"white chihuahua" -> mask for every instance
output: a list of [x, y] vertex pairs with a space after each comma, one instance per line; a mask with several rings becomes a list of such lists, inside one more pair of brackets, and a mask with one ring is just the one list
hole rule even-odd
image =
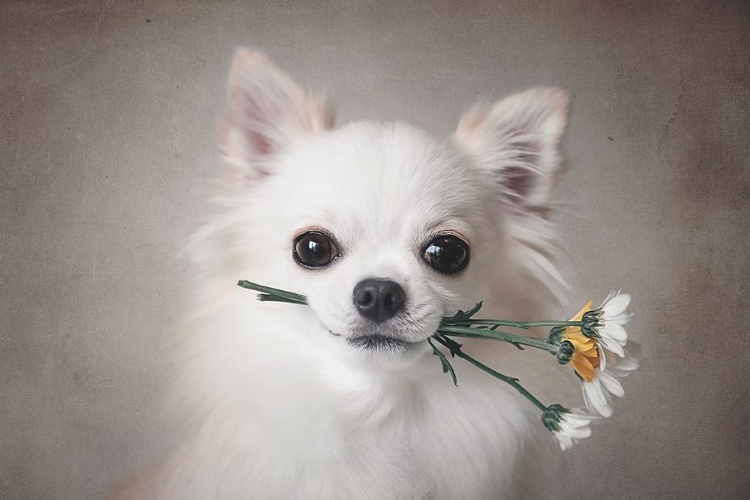
[[[221, 213], [197, 235], [192, 248], [211, 276], [194, 313], [180, 329], [181, 360], [175, 407], [188, 426], [179, 447], [165, 463], [121, 492], [122, 498], [371, 500], [418, 499], [499, 499], [506, 493], [527, 427], [526, 402], [501, 382], [457, 361], [458, 384], [456, 388], [427, 343], [443, 317], [485, 301], [483, 313], [522, 318], [543, 311], [536, 282], [548, 286], [559, 278], [550, 260], [555, 238], [547, 216], [549, 195], [560, 168], [558, 146], [568, 118], [569, 96], [559, 89], [533, 89], [489, 105], [478, 105], [461, 119], [456, 134], [444, 143], [405, 123], [351, 123], [335, 130], [329, 103], [310, 95], [260, 53], [244, 50], [236, 55], [230, 77], [228, 111], [221, 138], [229, 172], [220, 197]], [[240, 278], [307, 295], [310, 306], [258, 302], [255, 293], [235, 286]], [[491, 365], [503, 368], [508, 347], [466, 340], [465, 349]]]

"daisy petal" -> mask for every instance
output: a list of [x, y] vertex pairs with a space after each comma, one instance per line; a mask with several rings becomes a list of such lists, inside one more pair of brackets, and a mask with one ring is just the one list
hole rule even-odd
[[[602, 337], [599, 341], [600, 346], [605, 348], [611, 352], [616, 354], [621, 357], [624, 357], [624, 351], [620, 344], [608, 338]], [[604, 370], [604, 363], [602, 363], [601, 369]]]
[[595, 376], [594, 368], [591, 362], [582, 354], [577, 352], [572, 355], [571, 362], [575, 371], [583, 378], [588, 381], [591, 381]]
[[585, 313], [591, 310], [592, 304], [593, 306], [593, 302], [594, 301], [590, 300], [569, 320], [572, 321], [580, 321]]
[[633, 316], [633, 313], [629, 312], [624, 312], [620, 314], [615, 316], [605, 318], [607, 323], [616, 323], [620, 325], [625, 325], [629, 323]]
[[591, 434], [591, 428], [587, 426], [581, 427], [567, 426], [563, 427], [561, 424], [563, 431], [575, 439], [583, 439], [589, 437]]
[[613, 317], [620, 314], [626, 310], [631, 301], [631, 296], [628, 294], [620, 294], [613, 297], [609, 300], [602, 303], [600, 307], [604, 313], [605, 317]]
[[606, 304], [614, 297], [619, 293], [614, 291], [616, 290], [611, 290], [608, 294], [606, 298], [604, 299], [600, 305], [599, 309], [600, 309]]
[[604, 417], [608, 417], [612, 415], [613, 411], [609, 403], [598, 379], [595, 379], [590, 382], [585, 382], [582, 384], [583, 390], [584, 401], [587, 408], [591, 413], [598, 414]]
[[611, 367], [611, 371], [621, 378], [628, 375], [639, 367], [639, 362], [634, 358], [629, 356], [617, 361], [615, 365]]
[[603, 371], [606, 367], [606, 361], [607, 361], [605, 352], [602, 344], [597, 343], [598, 352], [599, 354], [599, 358], [600, 362], [599, 369]]
[[573, 445], [572, 438], [566, 434], [560, 432], [556, 432], [555, 436], [559, 441], [561, 449], [564, 451], [572, 447]]
[[596, 347], [596, 343], [585, 337], [581, 335], [567, 335], [565, 340], [569, 340], [574, 346], [576, 352], [584, 353], [589, 351]]
[[601, 337], [608, 337], [613, 339], [617, 341], [620, 345], [624, 346], [627, 341], [627, 333], [625, 329], [619, 324], [615, 323], [611, 323], [607, 321], [604, 325], [599, 332]]
[[624, 394], [624, 390], [620, 382], [616, 376], [608, 372], [605, 371], [598, 374], [598, 378], [606, 390], [613, 395], [621, 398]]
[[569, 422], [576, 427], [580, 427], [589, 424], [589, 422], [598, 418], [594, 416], [583, 414], [569, 413], [565, 415], [565, 420]]

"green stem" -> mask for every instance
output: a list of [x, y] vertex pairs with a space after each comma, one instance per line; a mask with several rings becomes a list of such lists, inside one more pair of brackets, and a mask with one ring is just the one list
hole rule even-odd
[[465, 360], [486, 373], [510, 385], [537, 407], [543, 412], [547, 410], [546, 406], [523, 387], [518, 381], [519, 380], [500, 373], [487, 366], [470, 356], [466, 354], [460, 349], [460, 345], [454, 342], [455, 346], [451, 347], [444, 339], [435, 334], [434, 338], [457, 356]]
[[550, 352], [557, 352], [557, 346], [553, 345], [542, 339], [526, 337], [497, 330], [482, 329], [459, 326], [447, 325], [439, 325], [437, 332], [439, 333], [453, 336], [469, 338], [478, 338], [500, 340], [516, 344], [520, 344], [546, 350]]
[[[436, 333], [465, 338], [488, 339], [505, 341], [517, 345], [524, 345], [549, 351], [555, 353], [558, 347], [549, 343], [543, 339], [526, 337], [494, 329], [472, 328], [466, 325], [475, 324], [496, 326], [500, 325], [515, 326], [521, 328], [545, 325], [561, 326], [580, 325], [580, 322], [545, 321], [541, 322], [515, 322], [500, 320], [472, 320], [468, 319], [460, 322], [441, 323]], [[305, 296], [300, 294], [270, 287], [245, 280], [239, 280], [238, 286], [260, 292], [257, 298], [262, 301], [282, 302], [298, 304], [308, 304]]]
[[304, 305], [306, 304], [294, 300], [264, 293], [260, 293], [256, 296], [259, 301], [274, 302], [286, 303], [291, 304]]
[[547, 326], [554, 327], [577, 326], [581, 326], [583, 321], [538, 321], [524, 322], [503, 320], [483, 319], [467, 319], [469, 320], [449, 323], [452, 325], [460, 326], [467, 325], [492, 325], [513, 327], [523, 329], [528, 329], [534, 327], [542, 327]]
[[266, 296], [260, 295], [258, 300], [272, 300], [300, 304], [307, 304], [307, 298], [303, 295], [258, 284], [245, 280], [241, 280], [237, 283], [238, 286], [267, 294]]
[[433, 354], [439, 357], [441, 364], [443, 368], [443, 372], [445, 373], [449, 372], [452, 378], [454, 385], [457, 386], [457, 378], [452, 366], [443, 353], [433, 345], [431, 337], [426, 340], [430, 346], [433, 350]]

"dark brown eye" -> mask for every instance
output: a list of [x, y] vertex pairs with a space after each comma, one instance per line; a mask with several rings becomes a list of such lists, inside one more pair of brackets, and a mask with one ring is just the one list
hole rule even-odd
[[301, 265], [307, 267], [321, 267], [330, 264], [338, 255], [338, 250], [334, 244], [328, 236], [319, 232], [308, 232], [299, 236], [294, 240], [293, 249], [293, 256], [296, 262]]
[[443, 235], [432, 240], [426, 247], [424, 251], [423, 257], [427, 264], [435, 270], [444, 274], [454, 274], [459, 272], [465, 268], [469, 261], [469, 248], [466, 242], [455, 236], [451, 235]]

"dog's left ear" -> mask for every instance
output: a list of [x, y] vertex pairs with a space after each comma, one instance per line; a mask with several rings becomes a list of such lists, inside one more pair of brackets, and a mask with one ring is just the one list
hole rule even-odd
[[570, 98], [567, 92], [554, 88], [538, 88], [516, 94], [490, 105], [480, 105], [463, 115], [453, 139], [455, 146], [467, 156], [472, 166], [492, 174], [500, 189], [503, 199], [523, 208], [544, 207], [560, 171], [559, 143], [568, 121]]
[[333, 110], [325, 99], [315, 97], [301, 87], [262, 53], [243, 48], [235, 55], [229, 79], [229, 101], [220, 141], [226, 156], [226, 162], [232, 175], [251, 185], [272, 173], [273, 161], [277, 155], [292, 147], [297, 140], [333, 127]]

